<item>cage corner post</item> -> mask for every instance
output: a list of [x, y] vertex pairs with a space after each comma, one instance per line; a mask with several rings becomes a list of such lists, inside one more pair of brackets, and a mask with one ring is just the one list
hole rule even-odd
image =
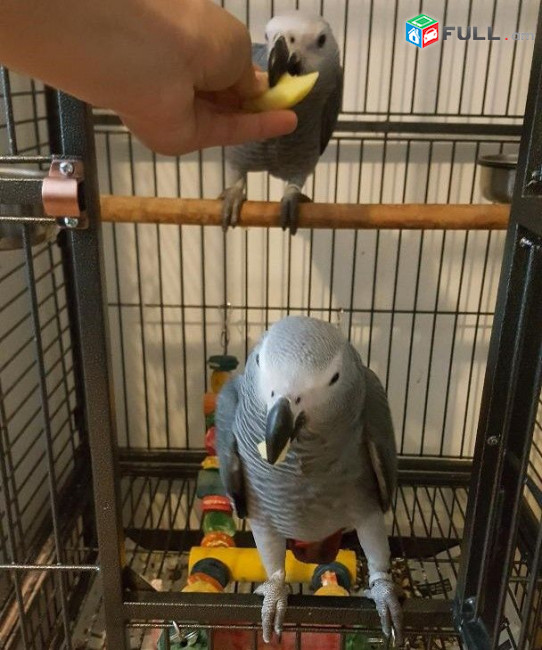
[[[468, 648], [487, 650], [498, 648], [505, 602], [520, 532], [532, 525], [523, 512], [523, 493], [542, 379], [542, 229], [542, 183], [533, 181], [542, 165], [542, 9], [541, 5], [534, 51], [516, 179], [484, 384], [464, 538], [461, 553], [461, 564], [454, 606], [454, 620]], [[535, 581], [542, 564], [541, 549], [533, 547], [528, 549], [530, 581]], [[528, 629], [523, 621], [517, 648], [526, 648]], [[524, 612], [534, 605], [534, 589], [522, 606]], [[537, 539], [536, 529], [530, 532], [530, 539]]]
[[69, 308], [75, 324], [72, 330], [76, 355], [74, 362], [80, 374], [77, 379], [78, 405], [81, 411], [79, 420], [89, 444], [92, 469], [95, 515], [98, 540], [100, 573], [102, 581], [107, 641], [107, 647], [117, 650], [127, 650], [128, 644], [124, 612], [122, 580], [124, 537], [120, 504], [119, 475], [109, 343], [107, 307], [104, 283], [104, 268], [101, 235], [100, 209], [92, 115], [91, 107], [59, 91], [48, 90], [47, 105], [49, 131], [52, 151], [63, 156], [76, 156], [82, 158], [85, 172], [84, 197], [89, 227], [83, 230], [72, 229], [64, 231], [63, 264], [68, 267], [70, 280], [66, 286]]

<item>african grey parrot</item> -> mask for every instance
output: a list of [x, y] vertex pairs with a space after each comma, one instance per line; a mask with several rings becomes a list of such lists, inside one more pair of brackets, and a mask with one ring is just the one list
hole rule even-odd
[[[396, 452], [393, 426], [386, 394], [377, 376], [363, 364], [357, 352], [334, 325], [309, 317], [287, 317], [274, 324], [265, 334], [248, 357], [244, 373], [226, 384], [219, 395], [216, 414], [217, 444], [221, 477], [240, 517], [248, 516], [255, 541], [269, 579], [256, 592], [264, 596], [262, 612], [264, 639], [269, 642], [273, 629], [280, 635], [286, 607], [288, 589], [284, 569], [286, 547], [291, 548], [299, 559], [320, 563], [333, 561], [338, 548], [342, 530], [355, 528], [368, 561], [370, 589], [364, 594], [375, 600], [385, 634], [389, 634], [392, 621], [398, 642], [402, 642], [402, 611], [390, 575], [390, 554], [383, 513], [390, 507], [396, 483]], [[306, 558], [298, 556], [300, 547]]]
[[343, 76], [338, 45], [328, 24], [322, 17], [304, 14], [297, 10], [273, 18], [266, 24], [266, 37], [267, 45], [259, 44], [253, 46], [253, 62], [268, 72], [270, 86], [274, 86], [285, 71], [297, 76], [318, 70], [319, 76], [315, 86], [306, 98], [293, 108], [299, 120], [294, 133], [264, 141], [248, 143], [226, 148], [227, 189], [223, 193], [222, 223], [224, 228], [237, 223], [239, 212], [245, 197], [246, 175], [248, 171], [267, 171], [288, 183], [281, 204], [281, 224], [283, 228], [290, 227], [291, 233], [295, 233], [297, 226], [298, 202], [307, 198], [300, 191], [307, 178], [314, 170], [320, 156], [324, 151], [335, 127], [340, 110], [342, 98]]

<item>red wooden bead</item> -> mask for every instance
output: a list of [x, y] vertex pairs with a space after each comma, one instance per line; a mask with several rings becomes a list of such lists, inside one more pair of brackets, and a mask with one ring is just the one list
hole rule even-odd
[[216, 440], [216, 427], [213, 425], [208, 428], [205, 434], [204, 439], [204, 445], [207, 452], [211, 455], [216, 455], [216, 448], [215, 444]]
[[210, 511], [219, 511], [223, 512], [232, 513], [232, 507], [229, 498], [224, 496], [218, 495], [208, 495], [203, 497], [202, 502], [202, 508], [203, 512]]

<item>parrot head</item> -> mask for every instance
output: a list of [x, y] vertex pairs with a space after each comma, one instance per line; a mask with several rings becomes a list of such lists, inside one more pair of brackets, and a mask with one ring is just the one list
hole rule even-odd
[[282, 319], [271, 327], [254, 353], [255, 357], [258, 395], [266, 408], [266, 427], [265, 442], [266, 458], [272, 465], [282, 460], [289, 446], [303, 427], [310, 429], [313, 423], [330, 423], [339, 416], [355, 373], [351, 371], [354, 366], [348, 344], [336, 326], [313, 318], [295, 316]]
[[340, 68], [340, 55], [338, 45], [328, 23], [320, 16], [308, 15], [299, 11], [292, 11], [272, 18], [266, 25], [265, 34], [269, 54], [268, 63], [269, 85], [274, 86], [282, 75], [287, 72], [292, 75], [301, 75], [318, 71], [323, 80], [328, 77], [333, 80], [337, 69]]

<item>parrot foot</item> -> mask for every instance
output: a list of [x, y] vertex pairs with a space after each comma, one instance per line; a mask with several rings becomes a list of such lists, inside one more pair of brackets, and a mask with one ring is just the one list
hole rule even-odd
[[312, 200], [302, 193], [297, 185], [289, 184], [286, 189], [281, 202], [281, 215], [280, 224], [283, 230], [290, 229], [291, 235], [295, 235], [297, 231], [299, 212], [299, 202], [309, 202]]
[[225, 233], [229, 226], [235, 227], [238, 222], [241, 208], [245, 198], [244, 182], [238, 182], [228, 188], [226, 188], [220, 197], [223, 201], [222, 210], [222, 227]]
[[273, 633], [273, 629], [279, 638], [280, 638], [287, 605], [287, 597], [289, 592], [289, 588], [285, 581], [285, 574], [284, 570], [279, 570], [272, 574], [270, 578], [256, 589], [254, 593], [264, 596], [262, 608], [262, 618], [263, 638], [265, 643], [270, 643]]
[[382, 629], [386, 637], [390, 636], [392, 629], [392, 624], [395, 634], [395, 639], [396, 645], [403, 646], [403, 611], [397, 593], [395, 585], [391, 579], [378, 578], [372, 583], [371, 588], [364, 591], [364, 596], [371, 599], [375, 602], [376, 608], [380, 617]]

